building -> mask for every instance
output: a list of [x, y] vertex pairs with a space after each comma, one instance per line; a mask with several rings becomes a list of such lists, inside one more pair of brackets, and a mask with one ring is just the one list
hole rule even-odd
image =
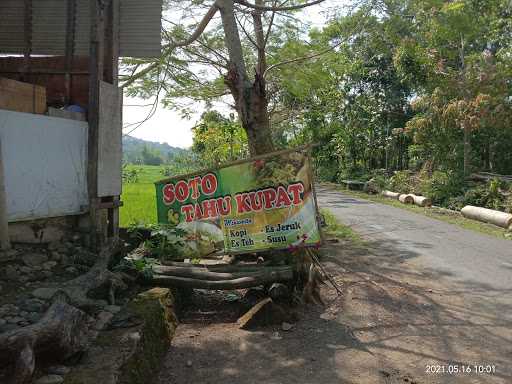
[[59, 240], [67, 229], [80, 229], [87, 234], [92, 247], [117, 241], [121, 186], [122, 91], [118, 87], [119, 57], [151, 58], [160, 56], [162, 0], [1, 0], [0, 5], [0, 139], [1, 147], [0, 214], [0, 235], [6, 247], [6, 227], [11, 241], [46, 242]]

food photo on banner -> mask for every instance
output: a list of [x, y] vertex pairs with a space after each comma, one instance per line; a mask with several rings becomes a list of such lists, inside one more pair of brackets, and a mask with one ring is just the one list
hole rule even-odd
[[310, 156], [307, 147], [297, 149], [281, 151], [224, 165], [217, 168], [161, 180], [155, 183], [156, 189], [158, 220], [166, 229], [161, 230], [162, 235], [189, 248], [191, 253], [203, 255], [210, 254], [220, 251], [231, 254], [264, 251], [274, 249], [292, 249], [300, 247], [315, 247], [320, 245], [321, 239], [316, 201], [314, 193]]

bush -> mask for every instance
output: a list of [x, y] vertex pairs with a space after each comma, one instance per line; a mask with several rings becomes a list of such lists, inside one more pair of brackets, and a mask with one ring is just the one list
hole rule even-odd
[[506, 188], [506, 185], [501, 182], [497, 178], [489, 181], [486, 185], [480, 185], [467, 191], [464, 196], [464, 205], [472, 205], [496, 210], [505, 211], [512, 209], [509, 195], [507, 198], [501, 191], [502, 188]]
[[421, 193], [431, 199], [434, 204], [445, 205], [453, 204], [456, 202], [452, 199], [463, 194], [464, 182], [463, 177], [451, 171], [435, 171], [430, 178], [421, 179], [418, 187]]
[[351, 165], [346, 168], [342, 169], [338, 176], [338, 181], [349, 179], [351, 180], [366, 181], [370, 178], [369, 177], [365, 169], [365, 168], [358, 164], [354, 165]]
[[409, 171], [398, 171], [390, 178], [388, 186], [390, 190], [395, 192], [402, 193], [410, 193], [414, 192], [414, 184]]

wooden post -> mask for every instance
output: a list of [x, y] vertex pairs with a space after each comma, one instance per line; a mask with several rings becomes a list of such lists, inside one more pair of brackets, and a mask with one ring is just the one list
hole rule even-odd
[[98, 207], [100, 202], [98, 195], [98, 150], [99, 138], [98, 134], [99, 120], [99, 84], [103, 77], [104, 40], [103, 19], [103, 13], [98, 0], [90, 0], [90, 32], [89, 65], [89, 98], [88, 121], [89, 125], [88, 138], [88, 180], [89, 210], [91, 235], [91, 247], [98, 248], [101, 246], [103, 229], [102, 227], [101, 212]]
[[26, 81], [25, 77], [30, 68], [30, 60], [32, 48], [32, 0], [24, 0], [24, 55], [23, 66], [21, 71], [23, 75], [23, 80]]
[[[119, 50], [119, 24], [120, 4], [120, 0], [110, 0], [106, 15], [105, 36], [104, 80], [116, 86], [118, 85], [118, 72]], [[115, 244], [119, 237], [119, 208], [120, 196], [113, 196], [112, 201], [114, 202], [113, 207], [108, 209], [107, 213], [108, 221], [107, 235]], [[122, 114], [120, 117], [119, 127], [112, 127], [112, 129], [117, 128], [122, 131]], [[122, 113], [122, 94], [120, 94], [119, 107], [120, 113]]]
[[2, 147], [1, 149], [2, 144], [0, 140], [0, 250], [6, 250], [10, 249], [10, 245], [8, 229], [7, 209], [6, 194], [5, 182], [4, 175], [4, 167], [3, 162]]
[[69, 104], [71, 100], [72, 79], [71, 74], [73, 63], [75, 43], [75, 36], [76, 14], [76, 0], [67, 0], [67, 16], [66, 31], [65, 54], [65, 76], [66, 98], [65, 103]]

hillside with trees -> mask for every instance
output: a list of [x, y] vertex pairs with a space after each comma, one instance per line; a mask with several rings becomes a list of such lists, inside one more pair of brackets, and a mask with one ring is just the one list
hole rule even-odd
[[188, 151], [185, 149], [171, 146], [167, 143], [161, 143], [143, 140], [128, 135], [123, 137], [122, 141], [123, 149], [123, 159], [124, 163], [151, 165], [158, 165], [167, 164], [173, 162], [176, 157], [182, 155]]

